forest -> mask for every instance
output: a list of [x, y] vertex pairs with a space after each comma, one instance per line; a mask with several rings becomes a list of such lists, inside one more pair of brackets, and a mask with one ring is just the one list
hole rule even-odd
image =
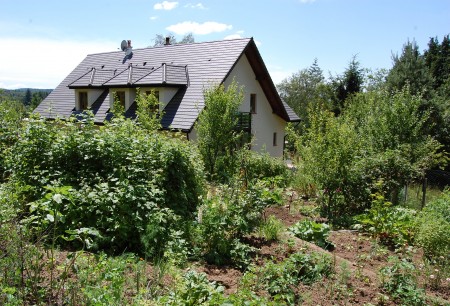
[[196, 124], [198, 143], [187, 142], [182, 134], [160, 132], [159, 115], [153, 111], [158, 102], [153, 93], [137, 95], [137, 120], [126, 119], [118, 102], [113, 107], [114, 117], [102, 126], [95, 125], [90, 111], [76, 118], [49, 121], [32, 112], [33, 107], [22, 99], [0, 93], [0, 305], [450, 305], [450, 191], [449, 187], [450, 117], [450, 43], [448, 34], [440, 40], [432, 37], [423, 53], [414, 41], [405, 43], [401, 54], [393, 55], [392, 69], [372, 71], [363, 68], [354, 55], [343, 75], [325, 77], [317, 61], [276, 85], [280, 95], [302, 118], [302, 122], [289, 125], [285, 156], [294, 166], [287, 168], [286, 161], [251, 151], [242, 142], [243, 135], [236, 130], [238, 108], [242, 101], [242, 87], [235, 82], [226, 88], [219, 84], [205, 91], [205, 107]]

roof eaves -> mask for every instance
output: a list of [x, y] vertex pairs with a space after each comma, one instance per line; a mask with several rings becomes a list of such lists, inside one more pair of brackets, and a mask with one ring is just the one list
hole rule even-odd
[[244, 51], [254, 72], [255, 72], [256, 78], [264, 92], [269, 101], [274, 112], [286, 121], [290, 121], [290, 118], [285, 108], [279, 95], [261, 56], [252, 37], [249, 42]]

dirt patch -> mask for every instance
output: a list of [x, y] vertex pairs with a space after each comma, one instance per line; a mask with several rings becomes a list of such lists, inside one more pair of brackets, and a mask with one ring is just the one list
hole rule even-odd
[[[357, 305], [370, 304], [396, 305], [395, 301], [387, 298], [380, 287], [379, 270], [388, 264], [388, 257], [393, 256], [402, 257], [402, 252], [395, 252], [377, 243], [369, 236], [350, 230], [331, 231], [329, 240], [335, 244], [335, 249], [330, 252], [322, 249], [315, 245], [292, 237], [286, 232], [280, 242], [267, 242], [260, 238], [254, 237], [247, 237], [245, 242], [259, 249], [254, 262], [258, 265], [264, 265], [267, 260], [282, 261], [294, 252], [326, 252], [333, 258], [335, 272], [332, 276], [310, 286], [298, 283], [298, 289], [302, 299], [302, 305]], [[198, 269], [207, 274], [209, 279], [217, 282], [224, 286], [226, 294], [235, 293], [238, 289], [242, 274], [239, 270], [229, 267], [203, 266]], [[277, 206], [267, 208], [264, 214], [265, 219], [272, 215], [282, 221], [285, 226], [289, 227], [301, 220], [308, 218], [300, 213], [294, 211], [288, 206]], [[450, 297], [449, 286], [443, 286], [437, 289], [428, 288], [424, 276], [418, 282], [427, 289], [427, 295], [448, 301]], [[406, 255], [416, 266], [420, 265], [422, 255], [420, 251], [415, 253]], [[292, 242], [287, 243], [288, 239]]]

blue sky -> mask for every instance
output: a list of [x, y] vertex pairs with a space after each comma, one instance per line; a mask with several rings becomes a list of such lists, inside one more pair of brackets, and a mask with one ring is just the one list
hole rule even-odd
[[220, 0], [171, 0], [161, 1], [139, 0], [79, 0], [75, 1], [55, 0], [0, 0], [0, 41], [3, 46], [0, 50], [0, 88], [54, 88], [87, 54], [118, 50], [121, 40], [131, 39], [134, 48], [151, 47], [156, 34], [174, 34], [180, 41], [185, 33], [192, 32], [197, 42], [246, 37], [254, 38], [273, 80], [277, 83], [296, 72], [310, 66], [316, 57], [326, 76], [340, 74], [344, 71], [352, 57], [356, 55], [363, 68], [392, 68], [391, 53], [400, 53], [403, 45], [408, 40], [416, 40], [422, 52], [426, 48], [430, 37], [438, 37], [440, 42], [450, 31], [450, 0]]

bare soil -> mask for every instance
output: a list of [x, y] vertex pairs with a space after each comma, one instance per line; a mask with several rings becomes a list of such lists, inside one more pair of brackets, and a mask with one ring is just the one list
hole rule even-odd
[[[248, 242], [260, 249], [255, 263], [262, 266], [267, 259], [280, 261], [287, 257], [294, 252], [303, 251], [328, 252], [334, 260], [335, 272], [330, 278], [314, 284], [310, 286], [299, 284], [298, 289], [303, 300], [303, 305], [362, 305], [366, 304], [381, 305], [396, 305], [395, 301], [388, 297], [380, 287], [380, 281], [379, 270], [388, 264], [389, 256], [404, 256], [411, 259], [417, 267], [421, 266], [422, 260], [422, 254], [417, 250], [407, 253], [408, 248], [400, 252], [389, 249], [379, 244], [372, 238], [352, 230], [340, 230], [331, 232], [329, 239], [335, 246], [334, 250], [329, 252], [315, 245], [296, 238], [287, 234], [278, 242], [267, 242], [256, 237], [248, 237]], [[232, 267], [218, 267], [211, 265], [206, 265], [198, 268], [199, 271], [206, 273], [209, 279], [225, 286], [225, 294], [231, 294], [238, 290], [242, 272]], [[272, 215], [282, 221], [286, 228], [307, 217], [297, 212], [293, 212], [289, 206], [278, 206], [268, 208], [265, 212], [266, 218]], [[425, 276], [419, 272], [419, 285], [425, 289], [427, 295], [441, 299], [450, 303], [450, 289], [449, 282], [444, 280], [442, 285], [438, 288], [431, 288]], [[294, 240], [295, 245], [288, 246], [287, 239]]]

